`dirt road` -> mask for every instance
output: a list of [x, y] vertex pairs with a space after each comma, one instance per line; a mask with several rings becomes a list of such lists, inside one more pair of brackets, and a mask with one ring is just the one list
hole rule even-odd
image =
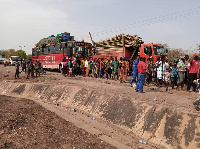
[[47, 110], [38, 104], [30, 100], [21, 98], [16, 98], [4, 96], [0, 96], [0, 102], [1, 100], [0, 109], [0, 119], [1, 117], [0, 126], [0, 148], [29, 148], [34, 148], [69, 149], [90, 149], [88, 148], [95, 149], [93, 148], [102, 149], [108, 148], [111, 149], [116, 148], [106, 143], [95, 136], [89, 133], [84, 130], [77, 127], [71, 123], [61, 118], [54, 113]]
[[[100, 94], [104, 94], [110, 96], [112, 92], [112, 97], [116, 96], [118, 99], [112, 98], [117, 101], [126, 96], [126, 99], [130, 99], [132, 102], [136, 101], [142, 103], [146, 103], [151, 106], [160, 106], [175, 110], [181, 112], [186, 113], [199, 114], [194, 108], [192, 102], [200, 97], [198, 93], [188, 92], [182, 91], [170, 90], [170, 93], [165, 92], [165, 87], [158, 88], [153, 84], [150, 85], [150, 87], [144, 87], [145, 94], [135, 93], [134, 88], [129, 86], [129, 83], [119, 83], [118, 81], [95, 78], [84, 77], [80, 76], [74, 77], [63, 77], [59, 72], [48, 71], [46, 75], [42, 75], [41, 77], [26, 79], [26, 75], [23, 71], [20, 75], [20, 79], [14, 79], [14, 67], [4, 67], [0, 66], [1, 71], [0, 78], [2, 82], [6, 80], [10, 83], [21, 84], [37, 84], [37, 86], [43, 85], [52, 86], [60, 86], [62, 90], [66, 85], [66, 90], [70, 91], [70, 87], [74, 88], [75, 85], [81, 88], [85, 88], [92, 91], [97, 90]], [[42, 101], [37, 100], [37, 102], [44, 107], [50, 111], [54, 112], [61, 117], [68, 121], [68, 120], [74, 124], [78, 127], [84, 129], [88, 134], [92, 134], [98, 138], [95, 138], [113, 145], [105, 144], [105, 147], [110, 148], [114, 146], [118, 148], [137, 148], [141, 147], [146, 148], [163, 148], [158, 145], [154, 145], [150, 143], [147, 145], [143, 145], [138, 142], [139, 138], [131, 132], [124, 131], [117, 126], [107, 123], [99, 119], [94, 121], [91, 121], [90, 117], [93, 116], [80, 110], [74, 113], [70, 110], [68, 111], [69, 116], [65, 115], [66, 111], [62, 107], [56, 106], [56, 108], [49, 106], [43, 105]], [[128, 106], [120, 105], [120, 101], [119, 104], [115, 104], [112, 106], [121, 106], [119, 107], [110, 107], [110, 111], [106, 111], [109, 113], [104, 117], [111, 120], [109, 114], [111, 114], [116, 117], [118, 113], [120, 118], [123, 110], [125, 112]], [[77, 100], [83, 98], [84, 101], [85, 96], [80, 98], [77, 95]], [[80, 146], [84, 149], [84, 145], [81, 142]], [[51, 116], [49, 115], [46, 117], [51, 118]], [[74, 145], [72, 143], [70, 147], [70, 148]], [[78, 136], [74, 135], [75, 139]], [[12, 90], [17, 92], [18, 90]], [[46, 88], [45, 91], [49, 91]], [[32, 122], [33, 125], [36, 122]], [[56, 127], [53, 129], [56, 130]], [[77, 90], [73, 92], [77, 92]], [[80, 91], [80, 95], [82, 94]], [[130, 100], [123, 100], [128, 101]]]

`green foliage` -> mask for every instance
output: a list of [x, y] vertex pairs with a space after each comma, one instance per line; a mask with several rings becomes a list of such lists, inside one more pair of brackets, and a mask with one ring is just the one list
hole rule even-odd
[[22, 50], [18, 50], [13, 54], [16, 56], [18, 56], [22, 59], [26, 59], [27, 57], [26, 52]]
[[28, 54], [27, 57], [27, 59], [32, 59], [32, 54]]
[[9, 49], [7, 50], [0, 50], [1, 54], [5, 55], [5, 56], [7, 59], [11, 57], [13, 54], [14, 56], [15, 50], [13, 49]]

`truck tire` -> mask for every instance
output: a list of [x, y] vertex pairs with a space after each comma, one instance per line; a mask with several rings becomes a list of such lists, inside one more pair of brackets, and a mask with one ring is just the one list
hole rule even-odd
[[59, 72], [62, 73], [62, 68], [60, 64], [59, 67]]

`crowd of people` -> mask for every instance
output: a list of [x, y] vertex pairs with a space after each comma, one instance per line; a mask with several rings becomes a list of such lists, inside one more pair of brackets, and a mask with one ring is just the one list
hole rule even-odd
[[[67, 59], [65, 57], [61, 63], [61, 67], [62, 75], [67, 76], [74, 76], [81, 75], [85, 77], [104, 78], [114, 80], [118, 80], [122, 83], [127, 82], [127, 76], [132, 73], [133, 75], [130, 84], [131, 87], [135, 87], [136, 92], [144, 93], [143, 88], [144, 85], [149, 86], [152, 82], [158, 87], [164, 86], [169, 93], [169, 86], [171, 89], [184, 90], [186, 86], [186, 91], [190, 91], [192, 85], [194, 93], [200, 88], [200, 80], [195, 82], [199, 73], [199, 67], [198, 54], [195, 53], [190, 60], [188, 55], [182, 56], [178, 59], [177, 57], [173, 62], [168, 62], [168, 58], [165, 56], [158, 58], [155, 64], [153, 63], [154, 61], [153, 57], [149, 57], [147, 60], [143, 57], [137, 57], [132, 63], [124, 57], [121, 57], [118, 61], [117, 57], [108, 59], [104, 61], [104, 59], [91, 59], [87, 58], [83, 59], [75, 58], [72, 60], [71, 58]], [[15, 79], [19, 78], [19, 74], [24, 71], [27, 75], [27, 79], [34, 76], [34, 72], [37, 77], [42, 72], [44, 72], [42, 65], [38, 59], [35, 65], [33, 65], [32, 60], [22, 61], [21, 63], [17, 62], [15, 64]], [[20, 66], [22, 67], [22, 72], [19, 71]]]
[[125, 82], [127, 79], [127, 75], [129, 71], [130, 65], [129, 61], [124, 57], [121, 57], [119, 61], [118, 60], [116, 56], [114, 60], [114, 58], [108, 59], [105, 62], [104, 59], [98, 60], [100, 59], [91, 59], [87, 58], [80, 60], [77, 58], [76, 57], [73, 61], [70, 57], [68, 60], [64, 59], [63, 60], [61, 68], [62, 68], [62, 74], [65, 76], [74, 76], [81, 75], [85, 77], [105, 78], [109, 79], [120, 80], [120, 82]]
[[184, 86], [187, 86], [187, 91], [189, 91], [192, 85], [195, 92], [198, 87], [193, 81], [197, 79], [197, 75], [199, 72], [199, 67], [198, 54], [195, 53], [189, 61], [189, 55], [182, 56], [178, 59], [177, 57], [174, 61], [169, 64], [168, 59], [166, 56], [158, 58], [154, 65], [154, 60], [151, 56], [147, 60], [142, 57], [137, 57], [133, 62], [131, 66], [130, 62], [125, 57], [121, 57], [118, 61], [117, 57], [108, 59], [104, 61], [104, 59], [98, 60], [100, 59], [92, 59], [86, 58], [81, 60], [78, 58], [71, 59], [71, 58], [67, 59], [63, 59], [63, 62], [61, 63], [62, 73], [65, 76], [74, 76], [81, 75], [85, 77], [105, 78], [107, 79], [118, 80], [122, 83], [127, 81], [127, 76], [131, 71], [133, 74], [130, 84], [131, 87], [136, 86], [135, 90], [138, 92], [143, 93], [143, 86], [145, 85], [149, 86], [152, 81], [157, 85], [157, 87], [165, 86], [167, 92], [169, 92], [169, 86], [171, 89], [184, 90]]
[[199, 73], [199, 67], [198, 54], [195, 53], [191, 59], [189, 60], [189, 55], [181, 56], [179, 59], [177, 58], [171, 63], [168, 62], [168, 58], [164, 57], [158, 58], [155, 64], [153, 64], [153, 59], [152, 57], [148, 58], [146, 64], [145, 62], [145, 58], [140, 58], [140, 62], [138, 59], [134, 60], [133, 65], [133, 75], [132, 79], [130, 83], [131, 83], [132, 86], [133, 81], [137, 79], [136, 83], [136, 87], [135, 90], [141, 93], [145, 93], [143, 91], [143, 86], [146, 84], [148, 87], [151, 82], [154, 77], [154, 81], [157, 86], [157, 87], [161, 87], [161, 83], [162, 84], [166, 87], [166, 91], [169, 92], [169, 88], [171, 85], [171, 89], [175, 89], [180, 90], [178, 89], [184, 90], [184, 86], [187, 86], [186, 91], [190, 91], [191, 86], [193, 87], [193, 91], [196, 92], [196, 91], [200, 86], [197, 86], [198, 82], [195, 83], [194, 81], [197, 80], [197, 76]]
[[[22, 61], [21, 62], [21, 63], [17, 61], [16, 60], [15, 67], [15, 79], [19, 79], [19, 74], [23, 72], [25, 72], [27, 75], [27, 79], [31, 78], [32, 76], [32, 79], [35, 75], [36, 77], [41, 75], [40, 74], [42, 71], [43, 73], [43, 67], [39, 60], [37, 60], [35, 65], [33, 64], [31, 60], [25, 61], [26, 60]], [[21, 72], [19, 69], [21, 65], [22, 69]]]

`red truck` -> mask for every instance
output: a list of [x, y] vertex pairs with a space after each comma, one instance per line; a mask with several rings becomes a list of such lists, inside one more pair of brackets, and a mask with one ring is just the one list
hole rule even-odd
[[[93, 58], [96, 58], [101, 59], [101, 58], [105, 59], [113, 57], [117, 57], [119, 61], [119, 59], [124, 56], [125, 57], [129, 60], [133, 60], [138, 56], [147, 58], [146, 59], [146, 61], [149, 57], [153, 57], [155, 63], [158, 57], [166, 56], [167, 54], [167, 49], [165, 49], [164, 45], [151, 43], [152, 44], [141, 44], [135, 47], [132, 46], [128, 47], [115, 47], [106, 49], [102, 48], [97, 48], [97, 54], [93, 55]], [[99, 54], [99, 50], [100, 52], [102, 54]], [[105, 52], [102, 52], [103, 51]]]

